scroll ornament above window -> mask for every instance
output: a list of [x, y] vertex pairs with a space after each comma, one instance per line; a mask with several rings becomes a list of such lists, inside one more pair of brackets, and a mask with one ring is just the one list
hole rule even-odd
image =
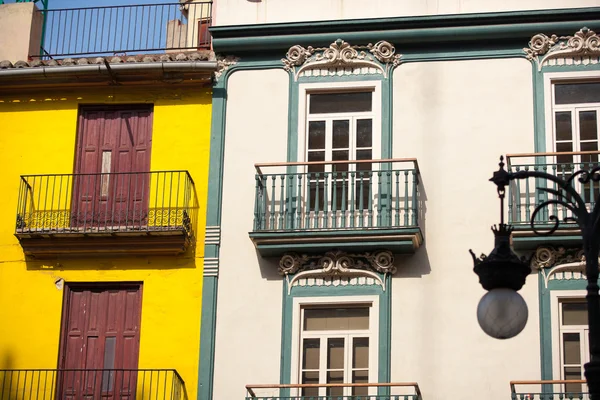
[[594, 31], [584, 27], [572, 36], [560, 36], [554, 35], [548, 36], [542, 33], [533, 36], [529, 43], [529, 48], [522, 49], [526, 54], [527, 59], [536, 62], [540, 71], [544, 65], [575, 65], [598, 64], [600, 61], [600, 38]]
[[586, 266], [584, 252], [583, 248], [568, 248], [560, 247], [556, 248], [549, 246], [543, 246], [537, 248], [531, 259], [531, 269], [538, 270], [543, 274], [545, 286], [546, 288], [550, 279], [556, 280], [585, 279], [585, 270]]
[[288, 279], [288, 287], [290, 288], [297, 280], [305, 278], [336, 277], [342, 276], [347, 277], [361, 277], [372, 278], [385, 290], [384, 281], [381, 274], [385, 276], [394, 274], [396, 271], [393, 254], [388, 250], [369, 253], [351, 254], [340, 251], [334, 251], [328, 252], [322, 255], [300, 255], [296, 253], [287, 253], [282, 256], [279, 265], [279, 273]]
[[310, 46], [307, 48], [297, 45], [291, 47], [282, 61], [286, 71], [292, 72], [296, 81], [299, 76], [335, 76], [369, 74], [381, 74], [386, 78], [391, 69], [400, 64], [401, 54], [396, 54], [395, 47], [387, 41], [379, 41], [374, 45], [370, 43], [365, 46], [352, 46], [347, 42], [339, 39], [326, 48], [314, 48]]

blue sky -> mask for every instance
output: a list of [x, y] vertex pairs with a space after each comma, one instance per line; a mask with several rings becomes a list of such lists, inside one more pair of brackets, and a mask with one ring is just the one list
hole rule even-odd
[[151, 4], [176, 3], [177, 0], [172, 1], [166, 0], [135, 0], [48, 0], [48, 5], [50, 9], [70, 8], [93, 7], [105, 6], [120, 5]]

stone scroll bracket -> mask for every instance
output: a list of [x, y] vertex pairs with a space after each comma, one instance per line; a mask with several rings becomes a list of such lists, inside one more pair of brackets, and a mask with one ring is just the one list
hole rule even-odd
[[280, 260], [278, 272], [286, 277], [289, 296], [293, 285], [303, 279], [310, 278], [320, 279], [325, 278], [364, 278], [381, 286], [385, 292], [385, 279], [396, 272], [393, 254], [389, 251], [384, 250], [371, 253], [352, 254], [341, 251], [333, 251], [320, 255], [311, 255], [292, 253], [285, 253]]
[[600, 37], [592, 30], [584, 26], [583, 28], [571, 36], [558, 36], [554, 34], [549, 36], [542, 33], [537, 34], [532, 37], [529, 43], [529, 47], [523, 49], [528, 59], [536, 63], [539, 71], [546, 65], [595, 64], [600, 63]]
[[586, 265], [584, 251], [581, 247], [573, 248], [543, 246], [537, 248], [531, 259], [531, 269], [540, 271], [544, 279], [546, 289], [550, 280], [579, 279], [585, 279], [585, 273]]
[[395, 47], [387, 41], [382, 41], [364, 46], [353, 46], [339, 38], [328, 47], [316, 48], [297, 45], [291, 47], [282, 61], [285, 70], [292, 73], [295, 81], [302, 76], [323, 76], [332, 75], [336, 76], [370, 74], [380, 74], [387, 77], [392, 69], [401, 63], [401, 55], [396, 53]]

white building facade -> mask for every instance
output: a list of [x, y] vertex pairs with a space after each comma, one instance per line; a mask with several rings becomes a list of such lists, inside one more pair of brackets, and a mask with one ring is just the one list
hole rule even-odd
[[[270, 398], [327, 399], [440, 399], [446, 397], [503, 399], [586, 393], [582, 367], [589, 357], [581, 240], [567, 210], [554, 205], [535, 217], [539, 226], [549, 228], [554, 214], [562, 221], [554, 236], [538, 237], [529, 223], [536, 205], [546, 200], [534, 179], [513, 184], [508, 191], [505, 216], [516, 227], [511, 242], [518, 253], [531, 258], [532, 271], [520, 292], [529, 307], [528, 325], [517, 337], [507, 340], [490, 339], [478, 325], [475, 310], [484, 291], [479, 284], [468, 249], [488, 253], [494, 245], [490, 226], [499, 222], [499, 203], [495, 187], [488, 182], [502, 154], [509, 170], [535, 169], [565, 175], [576, 169], [597, 166], [600, 99], [600, 20], [599, 1], [427, 1], [415, 2], [339, 0], [302, 2], [222, 0], [215, 4], [213, 43], [221, 68], [214, 87], [199, 390], [202, 399]], [[592, 206], [599, 190], [597, 181], [577, 187]], [[549, 384], [547, 380], [570, 380], [574, 382]]]

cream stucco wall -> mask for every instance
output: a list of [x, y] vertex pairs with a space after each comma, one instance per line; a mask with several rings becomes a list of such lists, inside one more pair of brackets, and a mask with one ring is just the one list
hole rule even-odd
[[[508, 383], [511, 379], [535, 379], [540, 377], [539, 325], [536, 275], [531, 275], [522, 291], [530, 310], [528, 326], [517, 338], [501, 342], [487, 337], [478, 326], [475, 315], [477, 303], [484, 293], [473, 271], [469, 247], [478, 254], [493, 249], [493, 236], [488, 227], [498, 222], [498, 202], [494, 186], [488, 181], [501, 153], [533, 151], [533, 94], [530, 62], [520, 59], [403, 64], [394, 72], [394, 157], [417, 157], [421, 169], [423, 188], [421, 195], [425, 203], [423, 226], [425, 244], [413, 256], [397, 256], [398, 272], [392, 282], [392, 360], [391, 381], [418, 381], [426, 399], [440, 399], [452, 394], [467, 400], [483, 398], [494, 400], [506, 399], [510, 394]], [[258, 255], [246, 233], [252, 229], [254, 198], [254, 163], [284, 161], [287, 152], [288, 76], [281, 70], [235, 72], [229, 79], [225, 155], [222, 233], [217, 319], [214, 399], [242, 398], [246, 384], [270, 384], [280, 382], [282, 278], [277, 273], [277, 260], [265, 260]]]
[[236, 72], [230, 75], [227, 94], [228, 102], [226, 121], [223, 200], [217, 316], [214, 381], [214, 399], [241, 399], [245, 394], [245, 385], [251, 383], [278, 382], [280, 362], [282, 281], [277, 272], [277, 265], [260, 258], [248, 236], [248, 232], [252, 229], [254, 213], [254, 164], [258, 162], [275, 161], [285, 161], [287, 142], [287, 124], [288, 74], [281, 70], [275, 71], [248, 71]]
[[41, 41], [43, 19], [35, 4], [33, 2], [26, 3], [0, 4], [0, 61], [7, 60], [14, 62], [21, 60], [28, 60], [29, 55], [39, 54]]
[[220, 0], [214, 3], [215, 11], [215, 25], [227, 25], [305, 21], [371, 18], [447, 14], [473, 13], [563, 8], [591, 7], [600, 5], [600, 0], [511, 0], [501, 1], [479, 0], [413, 0], [409, 1], [387, 0], [307, 0], [299, 2], [293, 2], [286, 0]]
[[509, 59], [407, 64], [399, 66], [394, 72], [394, 157], [416, 157], [420, 164], [425, 208], [423, 227], [425, 243], [415, 256], [406, 257], [393, 281], [392, 308], [392, 381], [418, 381], [426, 399], [441, 399], [453, 392], [464, 399], [504, 399], [509, 397], [509, 380], [540, 379], [539, 313], [537, 276], [531, 274], [521, 292], [529, 306], [529, 321], [524, 331], [518, 337], [504, 341], [495, 340], [485, 335], [478, 325], [475, 311], [480, 297], [485, 293], [472, 270], [472, 259], [468, 252], [469, 247], [477, 254], [488, 253], [493, 247], [493, 235], [489, 227], [499, 221], [499, 204], [494, 184], [487, 181], [497, 167], [498, 157], [503, 154], [533, 151], [533, 94], [530, 62], [523, 59]]

